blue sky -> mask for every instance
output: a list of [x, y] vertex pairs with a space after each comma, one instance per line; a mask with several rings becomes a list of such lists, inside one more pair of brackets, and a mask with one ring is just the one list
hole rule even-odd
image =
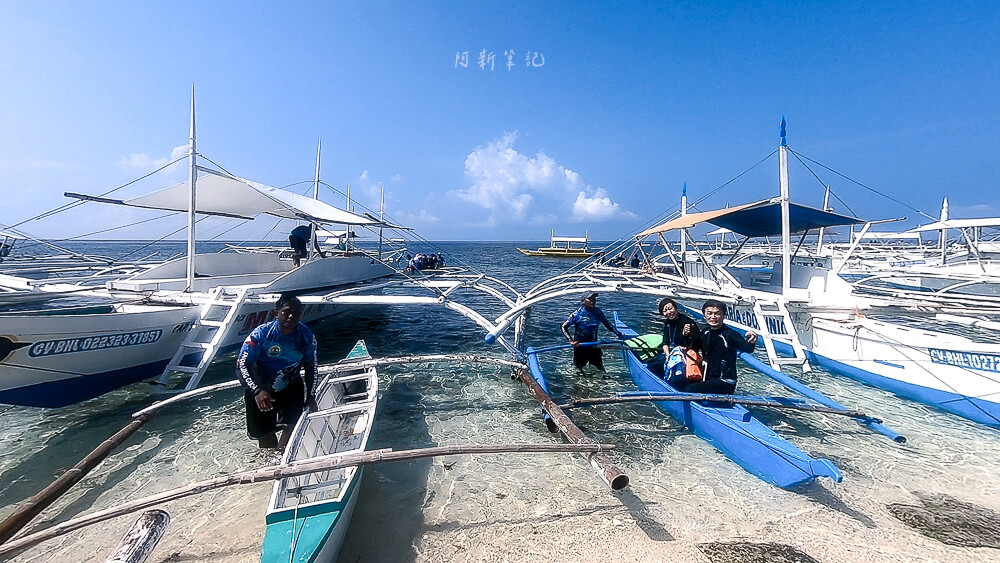
[[[384, 184], [389, 215], [431, 240], [533, 240], [588, 231], [593, 239], [615, 239], [676, 206], [684, 182], [695, 202], [776, 149], [780, 117], [786, 116], [790, 148], [911, 207], [900, 206], [818, 166], [809, 165], [855, 213], [867, 218], [908, 217], [907, 227], [938, 213], [942, 197], [949, 196], [952, 217], [1000, 216], [995, 179], [1000, 171], [1000, 4], [984, 2], [744, 3], [668, 3], [550, 2], [516, 5], [439, 2], [427, 6], [382, 2], [2, 2], [0, 8], [0, 187], [4, 196], [0, 224], [8, 226], [68, 202], [62, 192], [102, 193], [155, 170], [187, 145], [190, 89], [197, 88], [198, 151], [242, 177], [282, 188], [313, 178], [317, 139], [323, 137], [323, 180], [375, 209]], [[88, 204], [50, 219], [25, 223], [20, 228], [36, 236], [67, 237], [153, 217], [158, 213]], [[702, 210], [752, 201], [777, 193], [777, 158], [773, 157], [698, 205]], [[818, 206], [822, 201], [822, 186], [794, 158], [791, 173], [794, 200]], [[183, 225], [181, 217], [158, 220], [97, 238], [157, 238]], [[289, 227], [266, 220], [239, 228], [223, 238], [283, 238]], [[115, 195], [137, 195], [185, 178], [184, 168], [159, 174]], [[477, 65], [483, 50], [493, 55], [492, 68]], [[342, 206], [344, 198], [326, 190], [323, 199]], [[456, 55], [468, 51], [468, 67], [456, 64]]]

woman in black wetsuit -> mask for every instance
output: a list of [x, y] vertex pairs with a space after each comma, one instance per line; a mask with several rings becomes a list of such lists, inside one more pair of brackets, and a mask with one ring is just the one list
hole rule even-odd
[[670, 298], [664, 298], [659, 301], [658, 310], [665, 318], [662, 335], [663, 354], [668, 355], [673, 347], [680, 346], [690, 349], [700, 337], [697, 325], [688, 317], [679, 312], [676, 302]]

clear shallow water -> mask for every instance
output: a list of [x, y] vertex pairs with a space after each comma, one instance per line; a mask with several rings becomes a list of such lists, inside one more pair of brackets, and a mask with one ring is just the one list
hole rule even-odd
[[[823, 481], [792, 491], [779, 490], [753, 477], [651, 405], [637, 404], [574, 410], [572, 417], [593, 439], [618, 446], [609, 456], [632, 478], [628, 490], [612, 494], [580, 457], [566, 454], [465, 456], [374, 466], [366, 470], [359, 503], [341, 559], [345, 561], [457, 560], [711, 560], [697, 545], [712, 542], [772, 542], [790, 545], [820, 561], [1000, 561], [1000, 550], [949, 545], [917, 533], [891, 514], [889, 504], [920, 505], [922, 495], [943, 495], [1000, 512], [1000, 432], [819, 370], [801, 379], [840, 402], [878, 416], [910, 439], [906, 445], [895, 444], [843, 418], [793, 411], [754, 410], [756, 416], [806, 452], [833, 460], [846, 476], [842, 484]], [[200, 480], [266, 464], [269, 460], [245, 435], [241, 394], [234, 389], [165, 410], [37, 520], [35, 526], [49, 525], [91, 511]], [[406, 449], [444, 444], [557, 441], [543, 426], [538, 405], [506, 369], [454, 364], [422, 364], [381, 370], [382, 395], [370, 448]], [[0, 406], [0, 517], [127, 423], [130, 414], [148, 404], [145, 385], [140, 384], [76, 406], [52, 410]], [[459, 352], [501, 356], [502, 349], [484, 345], [480, 328], [446, 309], [361, 308], [313, 326], [321, 342], [321, 360], [339, 360], [359, 337], [365, 339], [373, 356]], [[258, 557], [269, 484], [221, 490], [166, 505], [174, 520], [152, 561], [174, 560], [251, 561]], [[562, 272], [571, 261], [521, 257], [514, 243], [440, 243], [451, 264], [465, 262], [525, 290], [546, 277]], [[123, 517], [50, 541], [15, 558], [19, 561], [102, 561], [135, 517]], [[606, 350], [609, 376], [562, 377], [573, 372], [568, 352], [549, 354], [543, 361], [554, 399], [607, 395], [632, 388], [620, 360]], [[533, 345], [561, 343], [559, 324], [579, 302], [569, 298], [534, 308], [525, 337]], [[602, 295], [598, 303], [609, 314], [616, 310], [640, 333], [658, 330], [653, 298]], [[741, 374], [740, 393], [784, 395], [783, 388], [759, 375]], [[205, 383], [227, 380], [233, 371], [230, 359], [214, 364]], [[495, 317], [503, 310], [490, 298], [472, 300]]]

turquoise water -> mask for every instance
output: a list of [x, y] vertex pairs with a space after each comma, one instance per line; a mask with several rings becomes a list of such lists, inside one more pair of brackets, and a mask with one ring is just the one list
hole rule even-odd
[[[754, 409], [756, 416], [807, 453], [832, 460], [844, 472], [844, 483], [820, 482], [792, 491], [779, 490], [755, 478], [651, 405], [635, 404], [574, 410], [573, 418], [593, 439], [618, 446], [609, 457], [632, 478], [627, 491], [611, 493], [581, 457], [564, 454], [465, 456], [374, 466], [365, 471], [359, 504], [341, 555], [343, 561], [468, 560], [710, 560], [699, 544], [738, 541], [789, 544], [819, 561], [984, 561], [1000, 559], [998, 549], [947, 544], [919, 533], [894, 516], [890, 505], [918, 505], [928, 496], [957, 499], [988, 511], [1000, 511], [1000, 432], [819, 370], [802, 377], [805, 383], [847, 405], [879, 417], [910, 439], [904, 446], [867, 431], [847, 419], [802, 412]], [[38, 528], [131, 499], [270, 462], [245, 435], [241, 392], [234, 389], [165, 410], [34, 523]], [[546, 431], [535, 399], [502, 368], [442, 363], [386, 368], [380, 371], [381, 398], [370, 448], [404, 449], [466, 443], [553, 443], [561, 438]], [[0, 405], [0, 516], [4, 516], [128, 422], [130, 414], [148, 404], [148, 386], [140, 384], [76, 406], [51, 411]], [[503, 356], [502, 348], [483, 344], [483, 331], [465, 318], [442, 308], [361, 308], [314, 325], [323, 362], [339, 359], [362, 337], [375, 357], [431, 353], [464, 353]], [[165, 506], [174, 518], [152, 561], [178, 560], [249, 561], [257, 559], [269, 484], [217, 491]], [[450, 265], [466, 265], [507, 281], [520, 291], [572, 265], [570, 261], [522, 256], [515, 247], [538, 247], [539, 243], [439, 243]], [[128, 516], [68, 535], [18, 555], [17, 561], [102, 561], [135, 517]], [[607, 375], [573, 376], [569, 352], [547, 354], [543, 363], [554, 399], [607, 395], [632, 388], [619, 358], [606, 350]], [[579, 304], [575, 296], [533, 308], [525, 339], [535, 346], [563, 343], [558, 324]], [[615, 310], [639, 332], [656, 331], [655, 298], [602, 294], [598, 304], [609, 314]], [[747, 394], [784, 394], [782, 387], [758, 375], [742, 372], [739, 390]], [[477, 297], [462, 300], [494, 318], [504, 310], [493, 298]], [[227, 381], [233, 370], [230, 358], [212, 366], [205, 383]]]

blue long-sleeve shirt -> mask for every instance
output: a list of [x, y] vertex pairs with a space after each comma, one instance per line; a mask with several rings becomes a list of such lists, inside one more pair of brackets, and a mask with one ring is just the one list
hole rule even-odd
[[254, 394], [262, 390], [273, 391], [282, 391], [296, 378], [301, 377], [300, 370], [304, 366], [304, 380], [308, 398], [314, 398], [315, 393], [317, 357], [315, 336], [307, 326], [300, 323], [292, 334], [288, 335], [280, 333], [276, 320], [259, 326], [252, 331], [243, 344], [237, 359], [238, 375], [243, 386]]
[[612, 326], [600, 308], [596, 307], [590, 310], [581, 306], [569, 316], [562, 326], [562, 330], [567, 339], [570, 339], [568, 329], [572, 326], [574, 329], [574, 337], [571, 339], [580, 342], [595, 342], [598, 340], [597, 335], [600, 324], [604, 324], [609, 330], [617, 335], [618, 331]]

